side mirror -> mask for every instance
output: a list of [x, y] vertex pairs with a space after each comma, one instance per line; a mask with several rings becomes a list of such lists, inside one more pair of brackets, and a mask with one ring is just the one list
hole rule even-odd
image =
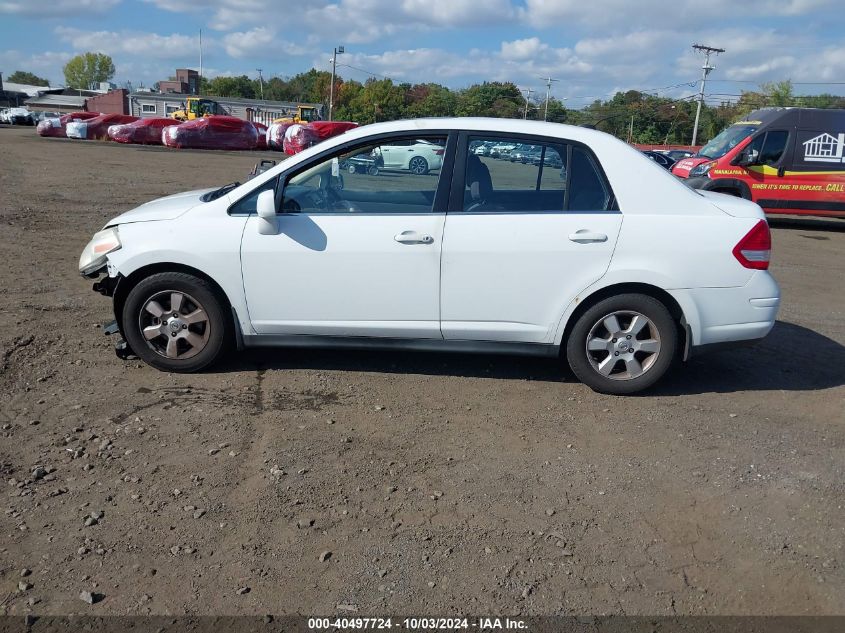
[[260, 193], [257, 199], [258, 231], [260, 235], [276, 235], [279, 231], [279, 223], [276, 211], [275, 198], [275, 192], [271, 189]]
[[740, 153], [736, 162], [737, 166], [749, 166], [757, 164], [759, 159], [759, 151], [753, 148], [749, 148], [744, 150]]

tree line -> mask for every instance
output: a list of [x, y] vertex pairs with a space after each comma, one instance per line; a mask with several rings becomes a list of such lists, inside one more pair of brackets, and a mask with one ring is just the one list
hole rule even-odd
[[[486, 82], [455, 90], [436, 83], [398, 83], [388, 78], [371, 78], [363, 82], [335, 78], [333, 119], [355, 121], [362, 124], [406, 118], [456, 116], [481, 116], [530, 119], [591, 126], [635, 143], [684, 145], [691, 142], [697, 104], [694, 98], [672, 99], [634, 90], [618, 93], [606, 100], [598, 99], [580, 109], [568, 109], [561, 100], [551, 97], [546, 111], [545, 95], [526, 104], [525, 96], [514, 83], [506, 82]], [[705, 143], [726, 127], [757, 108], [772, 106], [795, 106], [829, 108], [845, 108], [845, 97], [828, 94], [796, 96], [790, 81], [762, 84], [757, 91], [744, 91], [733, 101], [703, 104], [700, 118], [698, 138]], [[211, 96], [254, 98], [287, 101], [328, 104], [331, 73], [313, 69], [289, 78], [273, 77], [264, 80], [252, 79], [246, 76], [202, 79], [202, 93]]]
[[[481, 116], [505, 118], [524, 118], [590, 126], [635, 143], [684, 145], [691, 142], [697, 104], [694, 98], [674, 99], [634, 90], [618, 93], [606, 100], [598, 99], [580, 109], [570, 109], [560, 100], [552, 97], [546, 105], [544, 95], [528, 102], [518, 87], [510, 82], [485, 82], [457, 90], [435, 83], [395, 82], [388, 78], [372, 77], [363, 82], [335, 77], [333, 119], [353, 121], [363, 124], [407, 118], [458, 116]], [[230, 77], [201, 78], [202, 95], [323, 104], [328, 107], [331, 81], [331, 73], [313, 68], [288, 78], [253, 79], [245, 75]], [[711, 96], [702, 108], [698, 138], [705, 142], [756, 108], [768, 106], [796, 106], [830, 108], [845, 108], [845, 97], [828, 94], [796, 97], [791, 81], [762, 84], [757, 91], [742, 91], [735, 100], [713, 103]], [[102, 53], [83, 53], [69, 60], [63, 68], [67, 87], [86, 89], [94, 83], [111, 80], [116, 72], [112, 59]], [[47, 86], [47, 80], [25, 71], [15, 71], [7, 81]]]

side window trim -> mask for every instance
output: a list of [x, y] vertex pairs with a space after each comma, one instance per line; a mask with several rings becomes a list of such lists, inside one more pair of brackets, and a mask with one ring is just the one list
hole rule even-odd
[[[276, 197], [277, 209], [282, 201], [281, 195], [290, 178], [320, 161], [337, 154], [345, 153], [356, 148], [386, 140], [397, 138], [413, 139], [422, 136], [443, 136], [447, 138], [440, 178], [433, 208], [433, 212], [438, 212], [437, 208], [444, 209], [440, 213], [444, 213], [446, 206], [445, 201], [448, 197], [448, 188], [441, 193], [441, 189], [445, 183], [447, 187], [451, 185], [451, 168], [454, 163], [458, 134], [455, 130], [434, 129], [421, 132], [396, 132], [379, 134], [341, 144], [317, 154], [305, 164], [283, 170], [270, 180], [275, 181], [274, 189]], [[255, 193], [257, 189], [253, 189], [227, 207], [228, 215], [246, 215], [232, 211], [238, 204]], [[444, 178], [448, 170], [450, 178]], [[438, 208], [438, 201], [443, 201]], [[277, 210], [278, 215], [282, 213]]]

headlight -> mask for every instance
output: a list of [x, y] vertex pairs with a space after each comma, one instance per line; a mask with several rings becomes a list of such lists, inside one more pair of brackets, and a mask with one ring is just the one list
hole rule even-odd
[[709, 162], [702, 163], [692, 168], [689, 173], [689, 177], [699, 177], [706, 176], [714, 165], [715, 165], [716, 161], [707, 161]]
[[83, 251], [80, 257], [79, 264], [79, 272], [83, 275], [89, 275], [97, 271], [105, 265], [107, 255], [121, 248], [121, 244], [117, 227], [110, 227], [95, 234]]

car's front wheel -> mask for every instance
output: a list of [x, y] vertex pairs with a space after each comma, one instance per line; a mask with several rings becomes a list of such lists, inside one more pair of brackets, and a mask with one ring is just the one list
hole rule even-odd
[[215, 289], [206, 280], [184, 273], [166, 272], [152, 275], [141, 281], [129, 292], [123, 308], [122, 320], [124, 336], [135, 353], [148, 364], [162, 370], [176, 372], [192, 372], [201, 370], [215, 361], [225, 349], [230, 338], [230, 325]]
[[413, 173], [419, 175], [423, 175], [427, 174], [429, 170], [429, 166], [425, 158], [420, 156], [416, 156], [410, 159], [409, 166], [409, 170]]
[[582, 314], [573, 327], [566, 344], [567, 359], [572, 370], [581, 381], [598, 392], [621, 395], [630, 394], [643, 390], [655, 384], [667, 371], [675, 359], [679, 338], [678, 327], [668, 309], [658, 299], [642, 294], [623, 294], [602, 300]]

